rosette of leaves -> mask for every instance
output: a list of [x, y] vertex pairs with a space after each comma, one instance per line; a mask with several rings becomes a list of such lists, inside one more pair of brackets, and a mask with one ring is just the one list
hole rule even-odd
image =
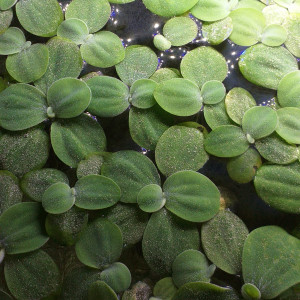
[[300, 240], [290, 235], [282, 228], [275, 226], [264, 226], [256, 229], [250, 233], [245, 242], [242, 257], [242, 271], [245, 284], [242, 288], [242, 293], [245, 299], [273, 299], [286, 290], [300, 281], [300, 268], [299, 264], [300, 260], [299, 256], [300, 252]]
[[59, 214], [64, 213], [70, 209], [71, 209], [74, 204], [79, 208], [92, 210], [103, 209], [112, 206], [118, 202], [121, 197], [121, 191], [118, 185], [113, 180], [101, 175], [87, 175], [78, 180], [72, 189], [68, 184], [60, 182], [55, 183], [47, 188], [43, 194], [42, 199], [42, 205], [47, 212], [53, 214]]
[[179, 171], [167, 178], [162, 188], [156, 184], [147, 185], [140, 190], [137, 196], [137, 203], [141, 209], [147, 212], [155, 212], [160, 210], [164, 207], [182, 219], [193, 222], [203, 222], [209, 220], [218, 212], [220, 205], [220, 195], [219, 191], [212, 181], [203, 175], [194, 171]]
[[[1, 92], [0, 109], [1, 107], [0, 119], [0, 123], [2, 127], [9, 130], [16, 131], [32, 127], [44, 121], [49, 118], [54, 120], [51, 126], [51, 142], [55, 153], [63, 162], [70, 166], [76, 167], [78, 163], [90, 153], [103, 150], [106, 146], [106, 139], [101, 126], [94, 120], [88, 116], [82, 114], [89, 105], [91, 98], [91, 92], [89, 87], [84, 82], [74, 78], [64, 78], [54, 82], [48, 90], [47, 97], [39, 90], [33, 86], [25, 84], [17, 84], [13, 85]], [[18, 119], [14, 118], [17, 114]]]
[[0, 35], [0, 55], [8, 55], [6, 62], [6, 68], [8, 73], [17, 81], [23, 83], [29, 83], [39, 79], [44, 75], [47, 69], [49, 60], [49, 54], [48, 50], [46, 46], [42, 44], [32, 44], [28, 40], [27, 42], [23, 32], [19, 28], [15, 27], [9, 27], [5, 32]]

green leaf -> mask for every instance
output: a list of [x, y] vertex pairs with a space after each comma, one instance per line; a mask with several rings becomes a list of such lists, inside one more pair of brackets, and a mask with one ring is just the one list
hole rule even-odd
[[259, 196], [268, 204], [274, 208], [288, 213], [300, 214], [299, 204], [300, 194], [299, 179], [300, 181], [300, 165], [298, 161], [293, 164], [285, 166], [277, 165], [263, 165], [257, 172], [254, 182], [255, 188]]
[[285, 140], [289, 143], [291, 143], [300, 144], [300, 131], [299, 133], [300, 125], [300, 108], [290, 107], [286, 107], [278, 110], [277, 111], [278, 121], [278, 125], [276, 129], [276, 132]]
[[42, 197], [46, 189], [50, 187], [52, 184], [60, 182], [68, 184], [69, 182], [68, 177], [62, 172], [58, 170], [49, 168], [31, 171], [25, 174], [21, 179], [20, 186], [25, 195], [31, 199], [38, 202], [42, 202]]
[[78, 163], [93, 152], [102, 151], [106, 148], [106, 138], [103, 130], [99, 123], [87, 115], [84, 114], [76, 118], [56, 120], [51, 127], [51, 134], [50, 132], [52, 146], [55, 153], [61, 161], [72, 167], [77, 167]]
[[30, 85], [24, 84], [15, 84], [8, 87], [8, 88], [1, 92], [0, 105], [0, 125], [4, 128], [10, 130], [21, 130], [29, 128], [34, 126], [44, 121], [47, 117], [46, 111], [47, 107], [46, 99], [44, 94], [36, 88]]
[[159, 50], [164, 51], [170, 49], [172, 45], [171, 42], [162, 35], [160, 34], [156, 34], [153, 39], [153, 43], [155, 47]]
[[126, 84], [130, 86], [138, 79], [146, 79], [150, 77], [156, 70], [158, 65], [158, 59], [154, 51], [145, 46], [135, 45], [134, 46], [130, 46], [126, 48], [125, 53], [125, 58], [123, 61], [116, 65], [116, 70], [118, 75], [122, 81]]
[[272, 163], [279, 164], [289, 164], [295, 161], [299, 158], [299, 149], [296, 145], [290, 144], [284, 141], [277, 133], [273, 133], [273, 134], [265, 138], [256, 141], [255, 146], [259, 152], [261, 156], [267, 160]]
[[205, 39], [212, 45], [217, 45], [221, 43], [227, 39], [230, 35], [232, 32], [233, 28], [232, 19], [229, 17], [227, 17], [223, 19], [215, 22], [203, 22], [202, 27], [202, 34]]
[[50, 143], [48, 134], [40, 127], [36, 127], [28, 130], [17, 132], [6, 132], [0, 140], [0, 164], [4, 170], [8, 170], [18, 177], [21, 177], [29, 171], [42, 168], [48, 160], [49, 154]]
[[279, 83], [278, 87], [277, 96], [279, 102], [282, 107], [295, 107], [300, 108], [300, 71], [298, 70], [293, 72], [289, 73], [283, 77]]
[[172, 278], [176, 286], [179, 288], [185, 284], [191, 282], [195, 282], [199, 281], [204, 282], [209, 282], [212, 275], [216, 267], [213, 265], [209, 267], [209, 264], [204, 254], [199, 251], [195, 250], [186, 250], [177, 256], [174, 261], [172, 265]]
[[174, 117], [170, 114], [163, 110], [160, 106], [156, 104], [152, 107], [148, 109], [140, 109], [133, 107], [129, 110], [129, 125], [130, 133], [131, 137], [135, 143], [144, 148], [150, 150], [154, 150], [158, 141], [161, 136], [174, 122]]
[[211, 80], [213, 81], [209, 81], [204, 84], [201, 89], [201, 94], [203, 101], [204, 104], [216, 104], [220, 102], [225, 98], [226, 92], [225, 86], [221, 82], [216, 80]]
[[68, 184], [59, 182], [52, 185], [48, 188], [47, 188], [42, 197], [42, 204], [45, 211], [51, 214], [59, 214], [64, 213], [70, 209], [74, 205], [75, 201], [74, 190], [70, 188]]
[[74, 205], [71, 209], [64, 213], [60, 214], [48, 214], [46, 218], [45, 225], [47, 233], [51, 239], [52, 239], [57, 243], [64, 246], [70, 246], [74, 245], [77, 240], [79, 235], [83, 229], [87, 225], [88, 219], [88, 212], [77, 208]]
[[101, 168], [104, 161], [104, 153], [97, 152], [91, 154], [85, 159], [81, 161], [80, 162], [77, 167], [76, 174], [78, 179], [79, 179], [85, 176], [94, 174], [95, 175], [100, 175], [101, 171]]
[[137, 202], [139, 206], [143, 211], [151, 213], [159, 210], [165, 205], [166, 199], [164, 198], [162, 190], [160, 186], [155, 184], [151, 184], [142, 188], [138, 194], [137, 198]]
[[185, 220], [193, 222], [203, 222], [210, 219], [218, 212], [220, 205], [220, 192], [213, 182], [205, 176], [199, 173], [192, 171], [180, 171], [168, 177], [163, 186], [164, 196], [166, 199], [165, 207], [173, 213]]
[[174, 17], [166, 22], [163, 28], [163, 34], [165, 38], [171, 42], [172, 46], [182, 46], [187, 44], [191, 42], [197, 37], [198, 33], [198, 27], [197, 25], [191, 18], [187, 17]]
[[250, 46], [255, 44], [259, 41], [264, 29], [266, 25], [264, 16], [262, 12], [256, 9], [252, 8], [238, 8], [230, 13], [229, 17], [232, 19], [233, 25], [233, 30], [229, 38], [235, 43], [241, 46]]
[[3, 34], [9, 27], [12, 21], [13, 17], [13, 13], [12, 9], [7, 9], [9, 10], [1, 11], [0, 12], [0, 34]]
[[234, 157], [242, 154], [249, 148], [249, 144], [247, 139], [241, 128], [236, 126], [230, 125], [223, 125], [214, 129], [209, 133], [204, 142], [204, 146], [206, 151], [211, 154], [220, 157]]
[[158, 83], [162, 81], [167, 80], [174, 78], [178, 78], [181, 77], [179, 72], [177, 69], [165, 68], [161, 68], [157, 70], [150, 78]]
[[122, 234], [118, 226], [106, 219], [98, 218], [90, 224], [88, 226], [82, 233], [76, 243], [75, 248], [76, 254], [79, 260], [84, 264], [90, 267], [94, 268], [98, 268], [102, 269], [118, 260], [122, 252], [123, 244]]
[[172, 114], [180, 116], [189, 116], [197, 113], [201, 109], [202, 105], [202, 100], [199, 88], [195, 83], [187, 79], [179, 78], [176, 78], [161, 82], [160, 82], [156, 88], [154, 92], [154, 97], [157, 102], [163, 109]]
[[76, 206], [81, 208], [90, 210], [101, 209], [106, 208], [112, 206], [118, 202], [121, 197], [121, 191], [118, 185], [112, 180], [104, 176], [98, 175], [87, 175], [78, 180], [74, 186], [76, 198]]
[[199, 0], [197, 4], [191, 9], [191, 13], [197, 18], [203, 21], [217, 21], [223, 19], [229, 15], [230, 11], [230, 7], [228, 1], [229, 0]]
[[110, 178], [116, 182], [121, 189], [121, 201], [127, 203], [137, 203], [137, 196], [140, 190], [145, 186], [149, 184], [156, 184], [160, 185], [160, 177], [156, 168], [152, 161], [149, 158], [138, 152], [129, 150], [127, 151], [121, 151], [111, 154], [108, 158], [104, 163], [102, 167], [102, 175]]
[[38, 80], [33, 84], [46, 94], [49, 87], [56, 81], [62, 78], [68, 77], [77, 78], [81, 71], [83, 62], [81, 56], [79, 48], [74, 43], [59, 37], [56, 37], [49, 40], [46, 45], [48, 47], [49, 55], [49, 62], [47, 70], [45, 74]]
[[256, 286], [250, 283], [247, 283], [242, 286], [241, 292], [244, 299], [254, 300], [258, 299], [257, 300], [261, 299], [261, 293], [257, 288]]
[[155, 160], [158, 168], [164, 175], [169, 176], [177, 171], [188, 170], [192, 170], [197, 171], [206, 163], [209, 157], [204, 148], [204, 136], [200, 128], [192, 128], [184, 126], [180, 126], [176, 125], [171, 127], [165, 131], [159, 139], [155, 151]]
[[266, 25], [276, 24], [279, 25], [283, 25], [281, 24], [285, 21], [284, 20], [289, 18], [289, 14], [287, 10], [284, 7], [274, 4], [270, 5], [267, 5], [262, 11], [266, 20]]
[[249, 140], [248, 135], [250, 135], [250, 139], [252, 138], [256, 140], [267, 136], [274, 132], [277, 126], [278, 121], [277, 114], [275, 110], [267, 106], [255, 106], [246, 111], [243, 117], [242, 122], [242, 126], [243, 130], [247, 136]]
[[118, 225], [122, 232], [123, 238], [124, 247], [129, 245], [133, 245], [137, 243], [142, 239], [145, 228], [148, 222], [148, 214], [139, 209], [137, 205], [131, 204], [125, 204], [119, 202], [118, 204], [104, 211], [101, 211], [101, 215], [108, 219], [117, 225]]
[[14, 205], [15, 204], [22, 202], [23, 194], [19, 187], [19, 182], [17, 178], [11, 172], [3, 170], [0, 170], [0, 215], [10, 207]]
[[89, 288], [92, 284], [100, 279], [100, 271], [86, 267], [80, 267], [72, 269], [65, 277], [62, 288], [61, 296], [62, 300], [88, 300]]
[[264, 8], [266, 7], [268, 7], [261, 2], [256, 0], [240, 0], [238, 4], [238, 7], [236, 8], [250, 8], [257, 9], [259, 11], [263, 11]]
[[89, 35], [84, 44], [81, 45], [80, 51], [83, 59], [88, 63], [93, 66], [104, 68], [111, 67], [121, 62], [125, 57], [125, 50], [121, 40], [117, 35], [111, 32], [107, 31], [101, 31], [92, 35]]
[[230, 274], [239, 274], [242, 268], [242, 253], [245, 240], [249, 232], [246, 226], [241, 219], [229, 210], [222, 210], [213, 219], [202, 225], [201, 232], [201, 237], [202, 243], [205, 253], [210, 261], [212, 261], [217, 267]]
[[158, 298], [162, 300], [172, 300], [172, 299], [175, 294], [177, 290], [176, 286], [175, 286], [171, 277], [166, 277], [156, 282], [156, 283], [153, 289], [153, 295]]
[[111, 8], [109, 2], [106, 0], [73, 0], [67, 8], [65, 15], [66, 20], [76, 18], [81, 20], [85, 22], [89, 29], [89, 32], [92, 33], [96, 32], [103, 28], [109, 19], [111, 12]]
[[299, 46], [300, 38], [299, 28], [300, 24], [300, 18], [298, 14], [291, 14], [284, 20], [283, 25], [287, 31], [288, 35], [287, 36], [287, 40], [285, 41], [285, 45], [290, 52], [297, 57], [300, 57], [300, 50]]
[[[257, 170], [262, 164], [262, 160], [259, 153], [254, 149], [252, 148], [248, 148], [248, 150], [242, 154], [238, 156], [229, 159], [227, 163], [227, 171], [230, 177], [235, 181], [242, 184], [245, 183], [252, 181], [255, 175]], [[263, 140], [262, 138], [258, 143]]]
[[159, 211], [152, 214], [144, 233], [142, 244], [144, 258], [151, 269], [162, 276], [171, 273], [171, 267], [173, 262], [177, 255], [186, 250], [191, 249], [197, 250], [199, 247], [199, 236], [196, 225], [178, 218], [163, 208]]
[[299, 282], [300, 278], [300, 240], [290, 235], [282, 228], [275, 226], [266, 226], [253, 230], [246, 239], [243, 251], [243, 274], [244, 282], [253, 284], [261, 293], [262, 299], [272, 299], [276, 297], [285, 290]]
[[131, 281], [131, 274], [127, 266], [122, 263], [118, 262], [116, 262], [111, 265], [103, 271], [102, 271], [100, 276], [101, 280], [111, 287], [117, 294], [126, 290], [130, 287]]
[[176, 15], [180, 15], [186, 12], [192, 8], [197, 2], [199, 0], [170, 0], [162, 5], [160, 0], [143, 0], [143, 2], [147, 9], [149, 9], [151, 12], [160, 16], [167, 17], [172, 17]]
[[16, 299], [21, 300], [41, 299], [57, 291], [59, 287], [60, 279], [59, 269], [51, 257], [45, 252], [41, 250], [24, 255], [12, 256], [6, 257], [4, 269], [5, 279], [9, 289], [12, 294]]
[[236, 88], [231, 89], [226, 96], [225, 101], [225, 103], [226, 111], [229, 117], [236, 123], [240, 125], [242, 125], [242, 120], [245, 113], [248, 110], [252, 107], [256, 106], [256, 102], [252, 95], [246, 90], [242, 88], [238, 87], [234, 87]]
[[271, 24], [264, 28], [261, 38], [261, 42], [268, 46], [279, 46], [283, 44], [286, 41], [287, 37], [287, 32], [285, 28], [283, 26], [275, 24]]
[[251, 82], [257, 85], [268, 88], [276, 90], [281, 79], [288, 73], [299, 69], [296, 60], [293, 56], [288, 50], [282, 47], [270, 47], [262, 44], [258, 44], [253, 46], [249, 48], [240, 56], [239, 65], [240, 70], [244, 77]]
[[78, 116], [85, 111], [89, 104], [91, 100], [91, 91], [87, 84], [80, 80], [73, 78], [64, 78], [55, 82], [49, 87], [47, 95], [47, 100], [48, 104], [55, 115], [55, 117], [62, 118], [72, 118]]
[[18, 53], [22, 50], [26, 43], [26, 39], [24, 35], [23, 31], [18, 28], [14, 27], [9, 27], [5, 32], [0, 35], [0, 54], [3, 55], [9, 55], [13, 54]]
[[39, 203], [29, 202], [22, 202], [14, 205], [7, 209], [0, 217], [0, 242], [1, 248], [4, 248], [7, 254], [16, 254], [29, 252], [40, 248], [50, 239], [45, 234], [43, 226], [43, 209]]
[[211, 47], [199, 47], [187, 53], [182, 60], [180, 67], [181, 72], [184, 78], [189, 79], [197, 83], [200, 89], [204, 83], [211, 80], [217, 80], [221, 82], [227, 77], [228, 67], [225, 58], [217, 51]]
[[102, 281], [96, 281], [89, 286], [88, 295], [88, 300], [96, 300], [100, 299], [111, 300], [118, 300], [118, 298], [114, 291], [106, 283]]
[[194, 282], [192, 283], [188, 283], [181, 287], [176, 293], [172, 300], [187, 300], [185, 299], [194, 300], [204, 300], [208, 299], [219, 300], [238, 300], [239, 298], [235, 292], [235, 291], [230, 288], [224, 288], [210, 283], [202, 282]]
[[1, 0], [0, 3], [0, 10], [7, 10], [13, 6], [14, 6], [17, 1], [18, 0]]
[[204, 117], [206, 122], [212, 130], [213, 130], [218, 127], [224, 125], [229, 125], [233, 124], [227, 113], [225, 108], [225, 104], [224, 100], [214, 105], [204, 105]]
[[79, 19], [73, 18], [66, 20], [62, 22], [58, 28], [57, 32], [57, 36], [67, 39], [71, 40], [72, 41], [78, 45], [83, 44], [88, 36], [89, 32], [89, 29], [85, 22]]
[[19, 0], [16, 6], [16, 11], [17, 17], [19, 21], [26, 31], [38, 36], [45, 37], [50, 37], [56, 35], [57, 29], [60, 24], [63, 20], [63, 13], [59, 3], [55, 0]]
[[128, 100], [129, 96], [129, 90], [127, 86], [121, 81], [116, 78], [107, 76], [97, 76], [85, 81], [90, 88], [92, 93], [92, 98], [90, 103], [88, 107], [88, 111], [93, 114], [97, 116], [104, 117], [113, 117], [118, 115], [125, 111], [128, 108], [129, 104]]
[[154, 91], [158, 84], [154, 81], [150, 79], [142, 79], [135, 81], [132, 85], [130, 89], [131, 104], [136, 107], [139, 108], [146, 109], [151, 107], [155, 105], [156, 103], [155, 99], [153, 95]]

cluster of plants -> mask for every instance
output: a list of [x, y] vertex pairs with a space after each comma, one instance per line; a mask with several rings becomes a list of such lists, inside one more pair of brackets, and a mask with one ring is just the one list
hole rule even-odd
[[[258, 196], [269, 206], [285, 214], [300, 215], [300, 73], [298, 62], [300, 55], [300, 0], [143, 0], [145, 10], [162, 17], [165, 23], [161, 31], [153, 34], [153, 48], [143, 45], [124, 46], [119, 36], [104, 29], [115, 8], [136, 0], [72, 0], [63, 10], [58, 0], [0, 0], [0, 129], [0, 300], [60, 299], [93, 300], [172, 300], [299, 299], [300, 267], [300, 222], [291, 230], [270, 224], [249, 231], [245, 223], [232, 209], [233, 196], [200, 172], [213, 156], [225, 162], [229, 176], [238, 184], [253, 183]], [[239, 69], [244, 78], [258, 86], [277, 91], [272, 105], [259, 105], [249, 90], [237, 86], [227, 91], [223, 83], [229, 72], [227, 59], [214, 47], [228, 40], [235, 44], [247, 47], [239, 57]], [[109, 118], [120, 118], [128, 114], [128, 126], [131, 138], [140, 150], [109, 151], [108, 128], [104, 129], [100, 124]], [[192, 43], [199, 35], [209, 44], [195, 47], [182, 58], [179, 68], [159, 68], [158, 52]], [[117, 77], [105, 76], [100, 71], [82, 75], [82, 67], [87, 64], [98, 70], [114, 67]], [[240, 284], [233, 286], [227, 278], [238, 278]], [[224, 274], [222, 281], [215, 276], [216, 272]]]

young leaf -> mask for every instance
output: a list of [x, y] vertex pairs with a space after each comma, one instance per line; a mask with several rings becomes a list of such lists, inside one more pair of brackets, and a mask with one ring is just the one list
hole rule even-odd
[[153, 95], [154, 91], [157, 86], [156, 82], [150, 79], [141, 79], [134, 82], [130, 89], [131, 104], [136, 107], [140, 108], [145, 109], [149, 108], [155, 105], [156, 103], [155, 99]]
[[153, 39], [153, 43], [154, 45], [158, 50], [165, 51], [171, 48], [172, 45], [171, 42], [162, 35], [160, 34], [156, 34]]
[[255, 84], [264, 87], [277, 90], [280, 81], [286, 74], [293, 71], [298, 70], [298, 67], [296, 59], [293, 56], [288, 50], [282, 47], [270, 47], [262, 44], [258, 44], [248, 48], [240, 57], [239, 63], [239, 67], [241, 72], [246, 79]]
[[158, 168], [164, 175], [169, 176], [177, 171], [188, 170], [192, 170], [197, 171], [206, 163], [209, 157], [204, 148], [204, 136], [200, 128], [194, 128], [176, 125], [171, 127], [165, 131], [159, 139], [155, 151], [155, 160]]
[[54, 169], [48, 168], [43, 169], [31, 171], [25, 174], [21, 179], [20, 186], [25, 195], [33, 200], [38, 202], [42, 202], [42, 197], [46, 189], [50, 187], [52, 184], [60, 182], [64, 183], [69, 184], [68, 177], [61, 171]]
[[104, 163], [101, 171], [103, 175], [110, 178], [116, 182], [121, 189], [121, 201], [127, 203], [137, 203], [137, 196], [140, 190], [145, 186], [149, 184], [156, 184], [160, 185], [160, 177], [156, 168], [152, 161], [141, 153], [133, 151], [120, 151], [112, 154], [108, 158]]
[[159, 211], [152, 214], [144, 233], [142, 245], [144, 258], [151, 269], [162, 276], [171, 273], [171, 267], [173, 262], [177, 255], [188, 249], [193, 249], [198, 250], [199, 246], [199, 236], [196, 225], [178, 218], [163, 208]]
[[177, 69], [165, 68], [161, 68], [157, 70], [150, 78], [158, 83], [162, 81], [181, 77], [179, 72]]
[[247, 136], [250, 135], [254, 140], [262, 138], [267, 136], [274, 132], [277, 126], [278, 122], [277, 114], [275, 110], [267, 106], [255, 106], [246, 111], [243, 117], [242, 122], [242, 126], [243, 130]]
[[58, 1], [54, 0], [19, 0], [16, 6], [16, 13], [19, 21], [26, 31], [38, 36], [45, 37], [50, 37], [56, 35], [57, 29], [60, 24], [63, 20], [63, 13]]
[[281, 26], [285, 19], [288, 19], [289, 15], [288, 11], [285, 8], [274, 3], [275, 4], [265, 6], [263, 10], [262, 11], [266, 20], [266, 25], [276, 24]]
[[151, 184], [142, 188], [138, 194], [137, 198], [137, 202], [139, 206], [143, 211], [151, 213], [160, 210], [165, 204], [166, 199], [164, 198], [162, 190], [160, 186], [155, 184]]
[[127, 266], [122, 263], [118, 262], [111, 264], [108, 268], [107, 268], [101, 272], [100, 279], [104, 282], [109, 286], [117, 293], [123, 292], [129, 288], [131, 283], [131, 274]]
[[0, 215], [7, 209], [15, 204], [22, 202], [23, 194], [19, 187], [19, 182], [17, 178], [11, 172], [3, 170], [0, 170]]
[[166, 22], [163, 28], [163, 34], [166, 39], [170, 41], [173, 46], [182, 46], [187, 44], [191, 42], [196, 38], [198, 33], [198, 29], [197, 25], [191, 18], [187, 17], [174, 17]]
[[177, 289], [173, 282], [172, 277], [166, 277], [156, 282], [156, 283], [153, 289], [153, 295], [157, 298], [158, 298], [162, 300], [172, 300], [172, 299], [175, 294], [177, 290]]
[[31, 202], [22, 202], [12, 206], [3, 213], [0, 217], [0, 240], [1, 248], [4, 248], [7, 254], [19, 254], [33, 251], [40, 248], [48, 241], [49, 237], [45, 234], [43, 226], [43, 211], [42, 207], [39, 203]]
[[80, 80], [73, 78], [64, 78], [55, 82], [49, 87], [47, 95], [47, 100], [48, 104], [51, 108], [56, 117], [61, 118], [71, 118], [81, 115], [88, 106], [91, 100], [91, 91], [87, 84]]
[[104, 176], [98, 175], [89, 175], [83, 177], [77, 181], [74, 187], [75, 191], [76, 199], [75, 205], [78, 207], [89, 210], [102, 209], [112, 206], [118, 202], [121, 196], [121, 191], [118, 185], [112, 180]]
[[79, 260], [84, 264], [90, 267], [102, 269], [118, 260], [122, 252], [123, 244], [122, 234], [118, 226], [106, 219], [98, 218], [90, 224], [88, 226], [82, 233], [76, 243], [75, 248], [76, 254]]
[[51, 134], [50, 132], [52, 146], [55, 153], [61, 161], [72, 167], [77, 167], [78, 163], [93, 152], [102, 151], [106, 148], [106, 138], [103, 130], [99, 123], [87, 115], [84, 114], [80, 116], [72, 119], [66, 119], [56, 120], [51, 126]]
[[298, 161], [294, 163], [286, 166], [276, 165], [263, 165], [257, 172], [254, 182], [255, 188], [259, 196], [268, 204], [276, 209], [289, 213], [293, 213], [300, 214], [299, 198], [300, 200], [300, 189], [299, 185], [300, 175], [300, 165]]
[[16, 27], [9, 27], [5, 32], [0, 35], [0, 55], [9, 55], [13, 54], [18, 53], [22, 50], [24, 46], [27, 46], [26, 41], [25, 35], [24, 35], [23, 31]]
[[42, 204], [45, 211], [51, 214], [59, 214], [64, 213], [70, 209], [74, 205], [75, 201], [74, 190], [71, 189], [68, 184], [62, 183], [56, 183], [52, 185], [44, 192], [44, 193], [42, 197]]
[[211, 47], [199, 47], [186, 54], [181, 62], [180, 69], [182, 74], [184, 78], [189, 79], [195, 82], [201, 88], [204, 83], [211, 80], [217, 80], [221, 82], [227, 77], [228, 67], [225, 58], [217, 51]]
[[283, 26], [275, 24], [271, 24], [273, 25], [268, 25], [264, 30], [261, 37], [261, 42], [268, 46], [272, 46], [272, 47], [281, 45], [286, 41], [287, 37], [287, 32], [285, 28]]
[[261, 293], [262, 299], [272, 299], [276, 297], [284, 291], [299, 282], [300, 278], [300, 240], [290, 235], [283, 229], [276, 226], [265, 226], [254, 230], [250, 233], [245, 242], [242, 258], [243, 274], [244, 282], [253, 284]]
[[249, 143], [246, 137], [241, 128], [236, 126], [230, 125], [223, 125], [216, 128], [210, 132], [204, 141], [204, 146], [206, 151], [211, 154], [220, 157], [234, 157], [243, 154], [249, 147]]
[[218, 212], [220, 205], [220, 194], [218, 189], [210, 179], [199, 173], [192, 171], [180, 171], [168, 177], [163, 186], [164, 196], [166, 199], [165, 207], [173, 213], [185, 220], [193, 222], [203, 222], [210, 219]]
[[175, 78], [166, 81], [160, 82], [154, 91], [154, 97], [158, 104], [166, 111], [172, 114], [180, 116], [190, 116], [197, 113], [201, 109], [202, 105], [202, 100], [199, 88], [195, 83], [187, 79], [179, 78]]
[[205, 83], [202, 87], [201, 91], [201, 95], [204, 104], [216, 104], [220, 102], [225, 98], [226, 92], [225, 86], [221, 82], [216, 80], [212, 80]]
[[4, 273], [6, 282], [10, 291], [15, 298], [19, 300], [23, 300], [40, 299], [50, 295], [57, 291], [59, 287], [60, 279], [59, 269], [51, 257], [45, 252], [40, 250], [29, 254], [14, 256], [10, 256], [5, 260]]
[[49, 154], [50, 143], [48, 134], [40, 127], [35, 127], [28, 130], [16, 132], [6, 132], [0, 140], [0, 164], [4, 170], [8, 170], [18, 177], [21, 177], [29, 171], [42, 168], [48, 160]]
[[98, 152], [90, 154], [86, 159], [85, 159], [80, 162], [77, 167], [76, 174], [78, 179], [88, 175], [100, 175], [101, 171], [102, 163], [103, 165], [105, 153]]
[[212, 261], [217, 267], [230, 274], [239, 274], [242, 268], [242, 253], [245, 240], [249, 232], [246, 226], [241, 219], [229, 210], [224, 210], [219, 212], [216, 216], [206, 223], [202, 225], [201, 232], [201, 237], [202, 243], [205, 253], [210, 261]]
[[172, 278], [176, 286], [179, 288], [185, 284], [191, 282], [195, 282], [199, 281], [204, 282], [209, 282], [212, 275], [215, 269], [214, 265], [209, 266], [209, 264], [204, 254], [199, 251], [195, 250], [186, 250], [177, 256], [174, 261], [172, 265]]
[[83, 59], [88, 63], [93, 66], [104, 68], [111, 67], [121, 62], [125, 57], [125, 50], [121, 40], [117, 35], [111, 32], [107, 31], [101, 31], [89, 36], [86, 40], [82, 45], [80, 49], [81, 54]]
[[122, 113], [128, 108], [129, 104], [128, 100], [129, 98], [129, 90], [127, 86], [121, 81], [116, 78], [107, 76], [97, 76], [85, 81], [90, 88], [92, 93], [92, 98], [87, 110], [91, 113], [97, 116], [104, 117], [114, 117]]
[[138, 45], [133, 45], [135, 46], [130, 46], [126, 48], [125, 53], [125, 59], [116, 65], [116, 70], [118, 75], [122, 81], [126, 84], [130, 86], [138, 79], [146, 79], [150, 77], [156, 70], [158, 65], [158, 59], [154, 51], [147, 47]]
[[66, 11], [65, 16], [66, 20], [76, 18], [81, 20], [85, 22], [89, 29], [89, 32], [92, 33], [96, 32], [103, 28], [109, 19], [111, 12], [111, 8], [109, 2], [106, 0], [73, 0], [68, 7]]
[[144, 148], [150, 150], [155, 150], [156, 145], [158, 141], [161, 136], [170, 126], [174, 124], [174, 116], [173, 116], [165, 111], [157, 104], [152, 107], [148, 109], [140, 109], [133, 107], [129, 110], [129, 128], [131, 137], [135, 143]]

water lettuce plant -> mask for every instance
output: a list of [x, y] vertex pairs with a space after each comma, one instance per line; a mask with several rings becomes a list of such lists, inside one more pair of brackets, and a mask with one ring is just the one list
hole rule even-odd
[[299, 0], [53, 0], [0, 0], [0, 299], [7, 300], [215, 300], [256, 299], [299, 300], [300, 270], [300, 232], [299, 228], [300, 200], [300, 73], [299, 69], [300, 47], [300, 4]]

